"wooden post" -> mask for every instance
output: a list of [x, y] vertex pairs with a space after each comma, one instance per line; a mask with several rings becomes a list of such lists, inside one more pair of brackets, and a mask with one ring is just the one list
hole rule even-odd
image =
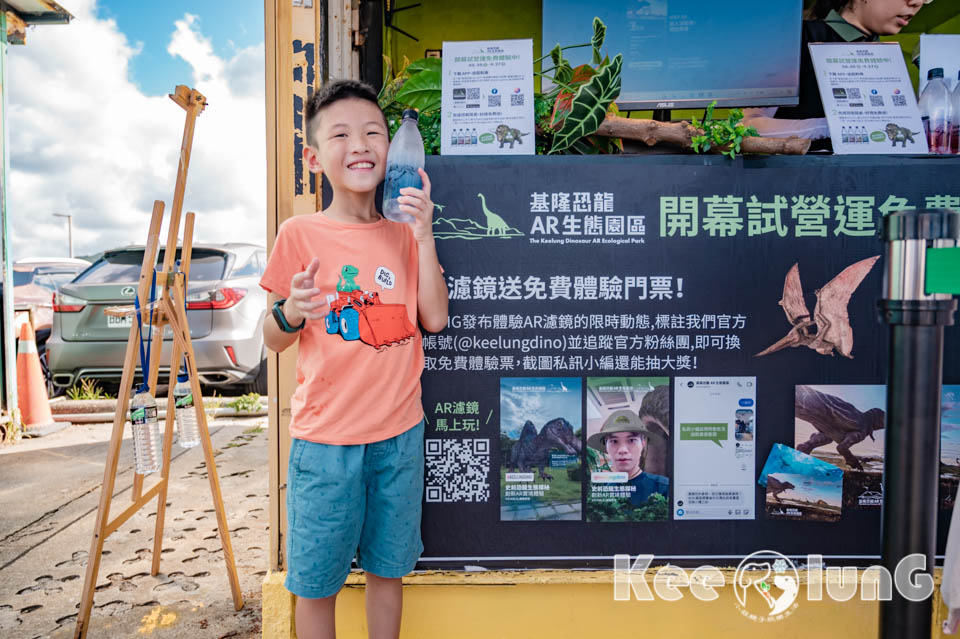
[[[327, 80], [328, 59], [327, 42], [328, 19], [327, 0], [313, 0], [312, 6], [297, 6], [286, 0], [265, 0], [266, 89], [267, 142], [268, 156], [267, 248], [271, 252], [279, 225], [294, 215], [314, 213], [321, 208], [322, 198], [321, 180], [311, 180], [309, 172], [299, 165], [298, 155], [306, 141], [302, 109], [312, 92], [320, 89]], [[296, 385], [295, 366], [298, 348], [294, 345], [282, 353], [267, 352], [270, 424], [268, 433], [270, 488], [270, 569], [284, 569], [283, 550], [286, 527], [285, 497], [287, 460], [289, 449], [290, 400]]]

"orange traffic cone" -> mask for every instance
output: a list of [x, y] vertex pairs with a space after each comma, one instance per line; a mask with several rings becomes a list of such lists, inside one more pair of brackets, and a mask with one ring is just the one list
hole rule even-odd
[[17, 378], [19, 406], [21, 413], [24, 437], [35, 437], [49, 434], [65, 427], [65, 423], [57, 423], [53, 419], [49, 403], [33, 330], [30, 322], [25, 322], [21, 327], [17, 357]]

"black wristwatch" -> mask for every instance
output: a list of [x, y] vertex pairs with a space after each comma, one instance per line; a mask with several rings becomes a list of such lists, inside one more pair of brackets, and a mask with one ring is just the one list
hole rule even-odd
[[289, 324], [283, 312], [282, 307], [286, 300], [286, 298], [275, 302], [272, 308], [272, 314], [280, 328], [285, 332], [290, 333], [295, 333], [303, 329], [306, 323], [306, 319], [303, 320], [299, 326], [294, 327]]

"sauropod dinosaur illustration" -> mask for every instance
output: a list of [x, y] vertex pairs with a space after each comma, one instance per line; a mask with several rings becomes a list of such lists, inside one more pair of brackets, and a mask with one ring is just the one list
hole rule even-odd
[[915, 143], [913, 136], [918, 134], [920, 132], [913, 132], [908, 128], [899, 126], [894, 123], [888, 123], [885, 129], [888, 137], [892, 142], [892, 146], [896, 146], [897, 142], [901, 142], [904, 149], [908, 141]]
[[511, 150], [514, 146], [514, 142], [522, 144], [522, 136], [528, 135], [530, 133], [522, 133], [519, 129], [512, 128], [505, 124], [501, 124], [495, 129], [496, 136], [499, 143], [499, 148], [503, 148], [505, 143], [509, 143]]
[[482, 210], [485, 216], [486, 220], [487, 235], [506, 235], [510, 229], [509, 225], [497, 214], [489, 210], [486, 204], [485, 196], [481, 193], [477, 193], [481, 201]]
[[359, 271], [357, 267], [350, 265], [344, 265], [341, 270], [341, 274], [337, 285], [336, 290], [342, 292], [349, 292], [359, 290], [361, 290], [361, 287], [357, 285], [354, 279], [359, 273]]

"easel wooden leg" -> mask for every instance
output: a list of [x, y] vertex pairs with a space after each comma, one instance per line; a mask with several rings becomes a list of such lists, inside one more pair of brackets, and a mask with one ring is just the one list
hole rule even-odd
[[[203, 448], [206, 467], [218, 523], [218, 531], [221, 541], [235, 608], [239, 610], [244, 606], [230, 538], [214, 456], [205, 413], [202, 402], [195, 402], [194, 406]], [[168, 308], [175, 340], [184, 353], [192, 391], [195, 397], [202, 397], [192, 344], [187, 327], [185, 311], [179, 300], [183, 299], [184, 291], [181, 286], [176, 286], [176, 293], [169, 299]]]
[[[135, 346], [139, 336], [138, 327], [134, 324], [130, 330], [118, 397], [117, 406], [105, 468], [99, 506], [90, 549], [75, 633], [77, 639], [84, 637], [88, 628], [101, 556], [109, 522], [110, 509], [127, 410], [138, 350]], [[138, 294], [141, 300], [146, 299], [151, 280], [147, 273], [151, 273], [159, 242], [159, 233], [163, 215], [163, 202], [157, 201], [154, 205], [140, 279]]]

